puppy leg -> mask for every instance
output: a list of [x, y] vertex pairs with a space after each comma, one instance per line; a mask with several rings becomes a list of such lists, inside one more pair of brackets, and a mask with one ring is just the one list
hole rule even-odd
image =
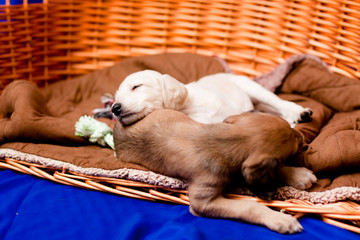
[[310, 121], [312, 113], [311, 109], [303, 107], [295, 103], [281, 99], [276, 95], [263, 87], [259, 84], [252, 80], [246, 77], [231, 74], [229, 79], [233, 82], [246, 93], [247, 93], [255, 104], [260, 103], [269, 107], [273, 109], [279, 113], [286, 120], [287, 120], [292, 127], [296, 124], [302, 122]]
[[223, 185], [208, 176], [203, 176], [190, 183], [188, 191], [189, 191], [190, 205], [190, 210], [193, 214], [205, 217], [222, 218], [228, 218], [265, 226], [274, 231], [281, 233], [294, 233], [302, 231], [302, 227], [296, 219], [290, 215], [284, 214], [273, 210], [260, 203], [249, 200], [233, 200], [224, 198], [221, 194], [221, 186]]
[[304, 167], [295, 167], [283, 166], [279, 168], [279, 177], [284, 184], [294, 187], [300, 190], [304, 190], [310, 188], [313, 184], [317, 182], [317, 178], [316, 177], [312, 172], [312, 171]]

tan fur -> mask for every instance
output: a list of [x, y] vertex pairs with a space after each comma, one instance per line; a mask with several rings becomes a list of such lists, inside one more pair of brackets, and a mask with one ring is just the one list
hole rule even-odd
[[[252, 223], [264, 225], [275, 231], [282, 233], [292, 233], [301, 231], [302, 227], [294, 217], [274, 211], [261, 204], [250, 201], [225, 199], [222, 195], [225, 187], [242, 177], [255, 193], [260, 186], [260, 193], [266, 190], [261, 186], [271, 186], [277, 179], [278, 168], [285, 160], [294, 155], [300, 150], [302, 141], [301, 136], [284, 120], [280, 117], [261, 113], [245, 113], [227, 118], [224, 123], [210, 124], [202, 124], [194, 121], [181, 112], [163, 109], [154, 111], [141, 120], [132, 125], [123, 127], [118, 121], [114, 129], [114, 138], [117, 157], [122, 161], [140, 164], [155, 172], [188, 181], [191, 212], [199, 216], [230, 218], [246, 221]], [[283, 175], [280, 179], [287, 179], [286, 171], [279, 171]]]

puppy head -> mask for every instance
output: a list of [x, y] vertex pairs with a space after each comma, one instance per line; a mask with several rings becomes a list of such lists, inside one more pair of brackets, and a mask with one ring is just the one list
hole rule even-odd
[[295, 130], [281, 117], [268, 114], [256, 112], [249, 112], [234, 116], [231, 116], [224, 120], [225, 123], [233, 124], [235, 131], [239, 131], [248, 138], [247, 147], [249, 155], [242, 164], [242, 175], [250, 190], [261, 198], [268, 199], [272, 197], [279, 185], [278, 169], [279, 165], [301, 152], [303, 148], [303, 140], [301, 135]]
[[302, 135], [290, 126], [288, 122], [279, 116], [258, 112], [246, 112], [241, 114], [227, 117], [223, 122], [226, 123], [236, 125], [236, 128], [244, 134], [248, 136], [249, 140], [253, 142], [255, 147], [259, 144], [259, 148], [265, 151], [275, 153], [279, 152], [282, 154], [278, 154], [280, 162], [284, 162], [288, 158], [299, 153], [303, 150], [303, 139]]
[[112, 107], [112, 111], [116, 119], [124, 125], [129, 125], [141, 119], [151, 112], [157, 109], [161, 109], [165, 108], [179, 110], [183, 105], [187, 96], [187, 91], [183, 84], [166, 74], [161, 74], [158, 72], [151, 70], [146, 70], [134, 73], [125, 78], [125, 79], [121, 84], [115, 95], [115, 101]]

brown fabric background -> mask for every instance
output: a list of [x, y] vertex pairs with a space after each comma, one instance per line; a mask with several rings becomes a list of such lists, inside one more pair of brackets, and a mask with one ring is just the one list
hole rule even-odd
[[[45, 89], [39, 89], [32, 83], [24, 81], [16, 81], [10, 84], [3, 92], [0, 101], [0, 111], [3, 117], [0, 121], [0, 148], [8, 148], [31, 154], [71, 163], [81, 167], [93, 167], [107, 169], [131, 168], [145, 170], [143, 167], [116, 161], [112, 150], [94, 145], [83, 139], [74, 135], [75, 130], [74, 125], [81, 115], [89, 115], [94, 108], [100, 107], [100, 97], [107, 92], [114, 93], [124, 78], [130, 73], [146, 69], [150, 69], [169, 74], [184, 83], [194, 81], [203, 76], [224, 71], [223, 65], [214, 58], [191, 54], [163, 54], [158, 55], [130, 58], [120, 62], [112, 67], [98, 71], [82, 77], [53, 84]], [[321, 179], [318, 184], [313, 187], [310, 191], [320, 191], [342, 186], [349, 186], [360, 187], [360, 134], [359, 130], [360, 108], [360, 81], [328, 72], [323, 65], [310, 59], [306, 59], [300, 63], [287, 75], [278, 91], [279, 96], [284, 99], [294, 101], [313, 110], [313, 118], [312, 122], [296, 125], [296, 129], [302, 134], [309, 148], [305, 155], [304, 164], [315, 172]], [[110, 121], [106, 121], [110, 126], [114, 124]]]
[[[360, 187], [360, 110], [360, 88], [360, 81], [336, 74], [330, 73], [322, 66], [311, 60], [305, 60], [297, 67], [284, 79], [283, 84], [279, 91], [279, 96], [290, 100], [294, 100], [304, 106], [311, 107], [314, 112], [312, 122], [297, 125], [296, 129], [300, 131], [304, 136], [310, 148], [306, 151], [304, 162], [305, 166], [314, 171], [320, 179], [319, 183], [310, 190], [315, 191], [321, 191], [331, 189], [342, 186], [347, 186]], [[292, 95], [290, 94], [296, 94], [301, 96]]]

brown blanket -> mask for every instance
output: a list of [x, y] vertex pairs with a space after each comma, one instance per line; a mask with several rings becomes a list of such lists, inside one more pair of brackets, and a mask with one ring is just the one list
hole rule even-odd
[[[75, 123], [81, 116], [90, 114], [92, 110], [99, 107], [101, 95], [108, 92], [114, 93], [123, 79], [130, 73], [141, 70], [150, 69], [169, 74], [185, 83], [197, 80], [202, 76], [225, 71], [224, 65], [215, 58], [191, 54], [162, 54], [160, 55], [137, 57], [124, 60], [109, 68], [97, 71], [79, 78], [55, 83], [44, 89], [40, 89], [31, 82], [23, 81], [15, 81], [6, 87], [1, 96], [0, 105], [0, 112], [3, 116], [0, 120], [0, 157], [10, 157], [60, 168], [64, 168], [86, 174], [125, 178], [171, 187], [180, 188], [187, 187], [184, 182], [151, 172], [140, 166], [116, 161], [112, 150], [92, 144], [80, 137], [75, 136]], [[360, 97], [360, 81], [345, 77], [329, 72], [321, 61], [311, 57], [301, 57], [287, 63], [285, 72], [281, 74], [265, 74], [256, 79], [260, 82], [271, 82], [276, 78], [279, 96], [283, 98], [313, 109], [313, 122], [296, 125], [296, 128], [302, 133], [309, 148], [305, 155], [304, 164], [315, 172], [321, 181], [307, 192], [300, 191], [287, 187], [279, 189], [278, 198], [299, 198], [321, 203], [347, 199], [360, 200], [360, 159], [360, 109]], [[333, 199], [334, 191], [340, 196]], [[103, 120], [111, 126], [113, 122]], [[274, 70], [278, 72], [284, 65]]]

